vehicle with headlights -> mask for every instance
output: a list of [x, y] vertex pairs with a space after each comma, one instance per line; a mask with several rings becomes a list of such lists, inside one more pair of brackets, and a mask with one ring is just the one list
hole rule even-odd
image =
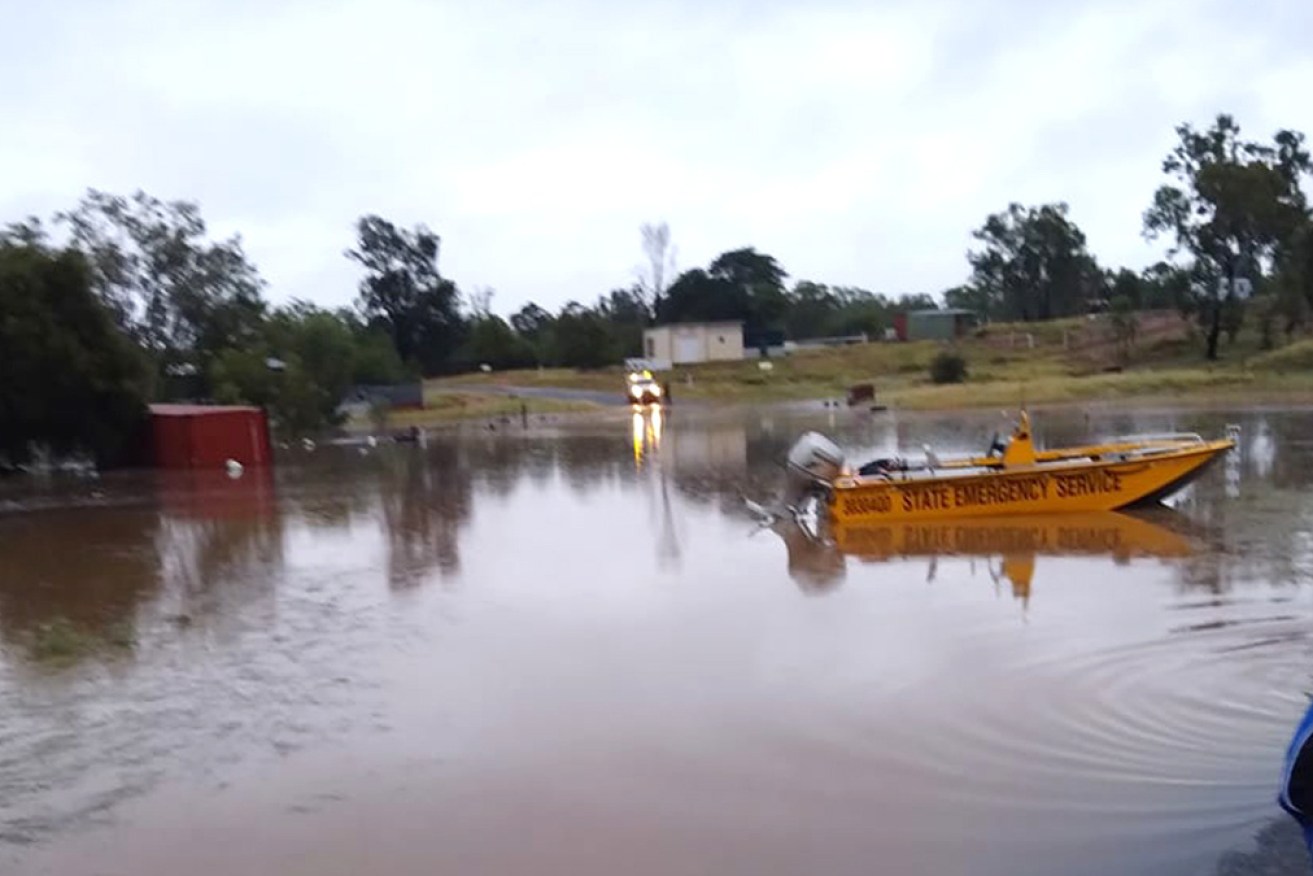
[[628, 375], [627, 390], [629, 399], [632, 404], [641, 406], [660, 405], [662, 398], [662, 388], [649, 371], [632, 372]]

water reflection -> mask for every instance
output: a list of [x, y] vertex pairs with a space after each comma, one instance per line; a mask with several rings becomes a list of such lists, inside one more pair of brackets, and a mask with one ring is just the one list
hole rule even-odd
[[993, 580], [1008, 580], [1014, 597], [1025, 602], [1031, 597], [1038, 557], [1106, 557], [1111, 563], [1121, 565], [1137, 557], [1186, 558], [1196, 551], [1188, 518], [1164, 511], [1134, 513], [1102, 513], [969, 519], [955, 521], [827, 527], [815, 533], [791, 519], [780, 520], [773, 528], [787, 546], [789, 573], [805, 592], [819, 593], [831, 591], [845, 578], [848, 557], [863, 563], [885, 563], [896, 560], [924, 558], [930, 560], [927, 577], [933, 581], [938, 559], [952, 556], [984, 560]]
[[167, 582], [171, 612], [185, 622], [231, 615], [240, 605], [271, 597], [283, 562], [284, 520], [278, 509], [273, 473], [268, 469], [253, 469], [239, 478], [230, 478], [222, 472], [194, 471], [157, 472], [153, 475], [158, 498], [159, 523], [150, 555], [158, 559], [162, 576]]
[[[461, 445], [450, 442], [435, 442], [425, 451], [414, 448], [401, 449], [387, 456], [380, 467], [381, 520], [388, 547], [387, 569], [389, 585], [395, 589], [407, 589], [423, 583], [434, 570], [448, 578], [460, 571], [460, 532], [472, 514], [472, 480], [474, 471]], [[511, 478], [498, 476], [506, 469], [509, 456], [495, 453], [483, 458], [486, 464], [482, 468], [493, 492], [504, 492]]]
[[134, 508], [106, 514], [95, 511], [51, 511], [0, 518], [0, 634], [8, 645], [21, 649], [30, 647], [34, 630], [59, 622], [71, 623], [77, 634], [92, 640], [134, 637], [139, 608], [160, 595], [163, 562], [155, 547], [161, 521], [154, 508]]
[[67, 629], [70, 660], [102, 656], [95, 644], [109, 640], [126, 643], [136, 640], [143, 607], [152, 606], [188, 623], [234, 609], [237, 604], [269, 595], [282, 561], [282, 519], [278, 512], [272, 474], [256, 469], [235, 480], [219, 472], [158, 472], [133, 485], [130, 501], [112, 507], [61, 507], [0, 518], [0, 636], [12, 644], [31, 645], [35, 631], [54, 626]]
[[[660, 405], [632, 412], [631, 435], [635, 472], [641, 479], [646, 469], [648, 477], [644, 479], [650, 515], [656, 517], [655, 554], [658, 568], [666, 572], [677, 571], [680, 564], [680, 545], [675, 523], [671, 497], [671, 466], [675, 465], [673, 453], [662, 453], [662, 438], [666, 415]], [[654, 480], [658, 496], [654, 498], [652, 489]], [[659, 511], [652, 508], [654, 502], [659, 502]]]
[[642, 471], [645, 458], [651, 458], [659, 455], [664, 418], [662, 409], [658, 406], [646, 409], [634, 409], [631, 418], [631, 434], [634, 462], [636, 471]]

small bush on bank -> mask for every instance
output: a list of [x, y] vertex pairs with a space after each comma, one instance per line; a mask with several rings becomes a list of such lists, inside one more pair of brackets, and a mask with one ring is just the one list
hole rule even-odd
[[932, 382], [936, 384], [944, 384], [961, 383], [966, 379], [967, 373], [966, 361], [959, 353], [944, 351], [935, 356], [930, 365], [930, 377]]

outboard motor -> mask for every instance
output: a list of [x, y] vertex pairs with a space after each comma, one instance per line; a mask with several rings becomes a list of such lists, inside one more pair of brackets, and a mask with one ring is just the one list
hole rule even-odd
[[828, 486], [842, 473], [845, 461], [844, 454], [836, 444], [828, 438], [816, 432], [807, 432], [800, 437], [790, 450], [787, 459], [787, 466], [791, 489], [800, 493], [819, 482]]

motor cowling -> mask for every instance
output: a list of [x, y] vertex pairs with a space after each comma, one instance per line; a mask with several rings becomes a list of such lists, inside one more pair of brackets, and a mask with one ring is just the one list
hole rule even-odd
[[818, 482], [831, 485], [843, 471], [845, 460], [843, 452], [835, 443], [825, 436], [816, 432], [807, 432], [800, 437], [790, 450], [787, 459], [787, 468], [791, 479], [800, 487], [810, 486]]

